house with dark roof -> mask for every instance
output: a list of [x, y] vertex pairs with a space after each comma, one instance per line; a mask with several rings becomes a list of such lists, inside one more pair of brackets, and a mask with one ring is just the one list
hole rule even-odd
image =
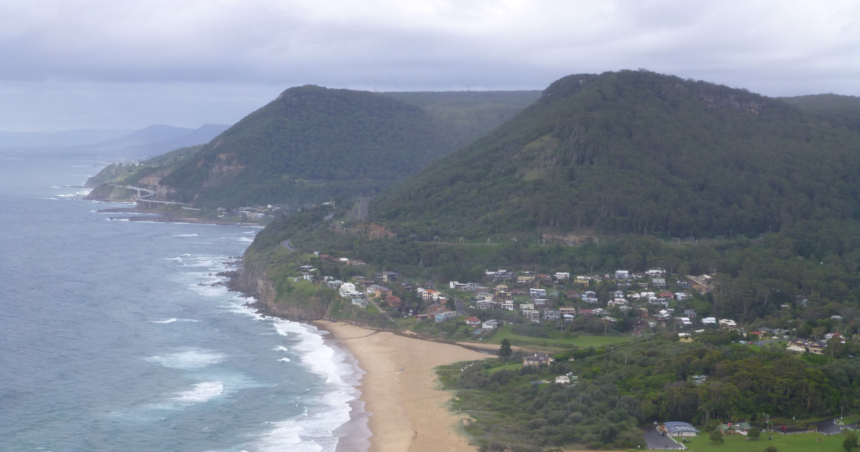
[[548, 365], [554, 360], [549, 354], [543, 353], [535, 353], [534, 355], [525, 357], [523, 359], [523, 365], [534, 366], [538, 366], [542, 364]]
[[672, 437], [695, 437], [700, 432], [690, 424], [685, 422], [666, 422], [663, 424], [658, 426], [657, 429], [659, 433]]

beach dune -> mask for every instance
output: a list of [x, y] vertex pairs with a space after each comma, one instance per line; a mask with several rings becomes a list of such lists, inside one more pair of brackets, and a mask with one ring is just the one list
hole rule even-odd
[[362, 328], [347, 324], [320, 321], [315, 324], [331, 332], [334, 337], [352, 353], [366, 373], [363, 377], [360, 389], [366, 410], [371, 413], [368, 424], [372, 434], [370, 452], [474, 452], [476, 448], [467, 444], [466, 439], [456, 432], [460, 417], [446, 408], [453, 394], [439, 389], [434, 367], [460, 361], [490, 358], [490, 356], [454, 345], [421, 340]]

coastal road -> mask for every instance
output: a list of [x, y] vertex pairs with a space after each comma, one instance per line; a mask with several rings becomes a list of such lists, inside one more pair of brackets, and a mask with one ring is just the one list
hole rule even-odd
[[647, 444], [647, 449], [685, 449], [684, 446], [677, 443], [669, 436], [660, 436], [655, 427], [649, 427], [644, 430], [643, 436]]
[[291, 251], [298, 251], [293, 247], [292, 247], [290, 239], [288, 239], [284, 241], [283, 240], [282, 245], [283, 247]]
[[463, 301], [459, 299], [455, 298], [455, 304], [458, 315], [465, 316], [467, 315], [466, 310], [465, 312]]

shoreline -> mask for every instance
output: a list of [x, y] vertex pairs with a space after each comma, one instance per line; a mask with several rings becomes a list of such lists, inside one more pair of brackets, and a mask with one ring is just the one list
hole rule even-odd
[[133, 222], [138, 221], [151, 222], [174, 223], [203, 224], [218, 225], [250, 226], [255, 227], [262, 227], [266, 226], [258, 223], [251, 223], [211, 220], [202, 219], [191, 217], [179, 217], [168, 215], [161, 211], [133, 208], [111, 208], [107, 209], [96, 209], [96, 213], [116, 213], [139, 214], [139, 216], [117, 217], [109, 217], [108, 219], [112, 221], [129, 221]]
[[[437, 451], [472, 452], [476, 450], [458, 430], [462, 417], [448, 410], [453, 393], [438, 388], [434, 369], [438, 366], [466, 360], [486, 359], [492, 356], [451, 344], [428, 341], [360, 327], [346, 323], [318, 320], [309, 322], [318, 328], [329, 332], [337, 345], [344, 347], [357, 362], [364, 374], [359, 383], [360, 396], [357, 402], [364, 403], [364, 411], [350, 418], [367, 419], [366, 425], [371, 429], [369, 452], [433, 452]], [[337, 452], [354, 452], [357, 445], [346, 442], [338, 444]], [[355, 426], [345, 426], [341, 432], [345, 433]]]

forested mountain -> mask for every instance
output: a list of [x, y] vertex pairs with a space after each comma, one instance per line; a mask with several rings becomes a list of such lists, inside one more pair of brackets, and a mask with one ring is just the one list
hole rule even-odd
[[811, 95], [781, 98], [784, 101], [799, 108], [806, 113], [816, 117], [838, 127], [844, 127], [852, 129], [856, 131], [860, 131], [860, 97], [831, 94], [823, 94], [819, 95]]
[[474, 237], [492, 232], [601, 228], [605, 232], [654, 234], [660, 237], [676, 237], [762, 233], [802, 219], [856, 220], [860, 212], [860, 134], [845, 127], [835, 127], [789, 103], [738, 89], [644, 71], [570, 75], [548, 86], [538, 101], [478, 141], [430, 165], [418, 175], [387, 190], [371, 203], [371, 216], [397, 230], [435, 229]]
[[491, 105], [485, 100], [475, 100], [473, 109], [485, 108], [488, 113], [476, 115], [481, 119], [446, 118], [446, 114], [457, 116], [453, 111], [465, 109], [463, 105], [441, 105], [431, 112], [422, 109], [420, 100], [427, 104], [426, 96], [416, 95], [420, 99], [409, 102], [402, 100], [407, 94], [383, 94], [308, 86], [287, 89], [275, 100], [247, 117], [209, 143], [192, 159], [160, 181], [169, 197], [201, 206], [215, 207], [287, 202], [306, 203], [325, 201], [340, 196], [370, 195], [417, 171], [431, 161], [460, 147], [511, 116], [536, 96], [519, 94], [517, 98]]

